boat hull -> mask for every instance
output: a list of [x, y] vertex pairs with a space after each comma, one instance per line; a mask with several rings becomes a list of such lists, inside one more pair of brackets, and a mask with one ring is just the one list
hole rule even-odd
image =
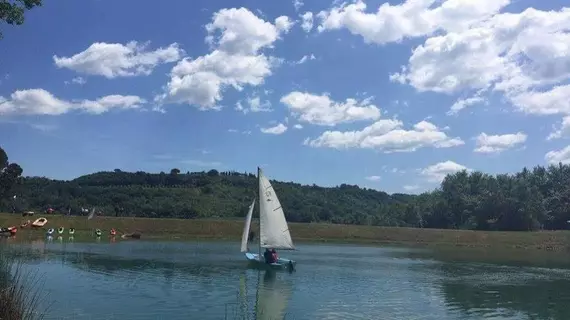
[[280, 270], [294, 270], [296, 266], [296, 261], [284, 258], [278, 258], [277, 262], [269, 264], [264, 261], [262, 257], [260, 261], [259, 254], [252, 253], [246, 252], [245, 256], [248, 261], [250, 266], [263, 269]]

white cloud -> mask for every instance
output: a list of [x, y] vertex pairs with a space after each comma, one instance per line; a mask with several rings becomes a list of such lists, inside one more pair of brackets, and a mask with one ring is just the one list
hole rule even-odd
[[285, 16], [281, 16], [275, 19], [275, 25], [277, 29], [281, 32], [286, 33], [288, 33], [292, 27], [295, 23], [289, 17]]
[[135, 41], [131, 41], [125, 45], [118, 43], [94, 43], [85, 50], [70, 57], [59, 57], [55, 55], [53, 57], [54, 62], [57, 67], [70, 69], [85, 74], [103, 76], [110, 79], [118, 77], [124, 77], [144, 75], [149, 75], [158, 64], [169, 63], [178, 61], [185, 53], [176, 42], [165, 48], [160, 48], [153, 51], [147, 50], [148, 43], [140, 44]]
[[[265, 47], [269, 47], [278, 39], [280, 31], [284, 31], [271, 23], [259, 18], [252, 12], [245, 8], [221, 9], [213, 15], [212, 22], [206, 25], [206, 29], [208, 33], [206, 41], [219, 50], [232, 54], [255, 55], [261, 49]], [[283, 17], [278, 17], [276, 21], [284, 21]]]
[[482, 133], [476, 137], [476, 147], [473, 152], [482, 153], [499, 153], [508, 149], [510, 149], [525, 142], [527, 138], [527, 135], [521, 132], [518, 132], [514, 134], [494, 135], [487, 135], [486, 133]]
[[0, 98], [0, 115], [8, 115], [12, 114], [27, 115], [59, 115], [76, 110], [83, 111], [92, 114], [101, 114], [114, 109], [136, 109], [147, 101], [137, 96], [110, 95], [102, 97], [96, 100], [76, 100], [68, 101], [57, 98], [47, 91], [43, 89], [29, 89], [27, 90], [18, 90], [11, 94], [10, 99]]
[[381, 180], [381, 177], [376, 175], [371, 175], [373, 176], [369, 176], [365, 177], [366, 180], [371, 181], [377, 181]]
[[300, 124], [295, 124], [294, 127], [296, 129], [301, 129], [304, 127]]
[[570, 145], [560, 150], [556, 150], [548, 152], [545, 156], [545, 160], [546, 160], [548, 164], [553, 164], [555, 165], [559, 163], [566, 164], [570, 164]]
[[246, 99], [247, 107], [244, 106], [241, 101], [237, 101], [235, 109], [242, 112], [246, 114], [250, 112], [268, 112], [272, 111], [270, 102], [266, 100], [267, 101], [262, 101], [260, 97], [258, 96], [252, 96], [254, 97], [249, 97]]
[[210, 168], [214, 167], [218, 167], [222, 166], [222, 163], [218, 161], [207, 161], [188, 159], [190, 160], [181, 160], [180, 163], [191, 166], [200, 167], [206, 167]]
[[359, 35], [368, 43], [384, 44], [391, 42], [399, 42], [405, 38], [429, 35], [439, 30], [452, 31], [458, 31], [463, 30], [484, 18], [488, 17], [497, 12], [503, 7], [509, 4], [510, 0], [485, 0], [473, 1], [451, 0], [444, 1], [424, 0], [409, 0], [395, 6], [384, 2], [375, 13], [366, 13], [367, 6], [362, 0], [350, 4], [344, 3], [327, 11], [321, 11], [317, 16], [322, 20], [318, 28], [320, 32], [345, 28], [355, 35]]
[[[502, 93], [520, 111], [531, 114], [570, 114], [570, 85], [561, 85], [550, 89], [545, 87], [559, 84], [568, 79], [570, 74], [570, 8], [564, 8], [558, 11], [543, 11], [529, 8], [520, 13], [506, 13], [495, 14], [463, 28], [451, 30], [444, 28], [447, 33], [429, 37], [423, 44], [415, 48], [406, 66], [402, 67], [401, 72], [391, 75], [390, 80], [409, 84], [419, 91], [431, 91], [450, 94], [468, 91], [477, 91], [481, 93], [491, 91]], [[456, 0], [446, 0], [441, 6], [453, 3], [459, 4]], [[470, 2], [477, 7], [486, 1]], [[497, 1], [497, 6], [506, 4], [506, 1]], [[460, 109], [462, 105], [458, 104], [455, 109]]]
[[310, 54], [312, 55], [305, 55], [299, 60], [294, 63], [297, 64], [302, 64], [308, 61], [309, 60], [314, 60], [317, 58], [313, 55], [315, 54]]
[[304, 4], [302, 0], [293, 0], [293, 5], [296, 11], [298, 11]]
[[260, 130], [262, 133], [278, 135], [282, 134], [287, 131], [288, 127], [281, 123], [280, 123], [275, 126], [267, 128], [261, 128]]
[[394, 152], [411, 152], [423, 147], [447, 148], [465, 144], [460, 138], [451, 138], [434, 125], [426, 121], [422, 121], [414, 125], [413, 130], [405, 130], [401, 121], [394, 119], [381, 119], [360, 131], [325, 131], [322, 135], [317, 138], [312, 140], [306, 139], [304, 144], [314, 147], [326, 147], [339, 149], [358, 148], [367, 148], [381, 150], [387, 153]]
[[[547, 91], [541, 92], [537, 92], [533, 91], [525, 92], [515, 95], [511, 99], [512, 103], [520, 110], [526, 113], [542, 115], [563, 114], [570, 114], [570, 85], [564, 85], [555, 87]], [[570, 47], [570, 40], [568, 43]], [[569, 56], [570, 54], [570, 49], [569, 50]]]
[[452, 105], [450, 109], [447, 113], [447, 115], [457, 114], [460, 110], [462, 110], [467, 107], [480, 103], [485, 102], [485, 99], [481, 97], [477, 96], [474, 96], [469, 98], [463, 99], [459, 99]]
[[302, 16], [301, 14], [302, 22], [301, 27], [305, 32], [309, 32], [312, 30], [314, 21], [313, 20], [313, 13], [311, 12], [305, 12]]
[[83, 77], [77, 76], [79, 77], [75, 77], [70, 81], [65, 81], [63, 82], [67, 85], [70, 84], [74, 84], [83, 85], [87, 82]]
[[464, 166], [448, 160], [449, 161], [442, 162], [432, 165], [420, 170], [420, 174], [424, 176], [430, 182], [434, 183], [438, 183], [442, 182], [446, 175], [455, 173], [463, 170], [472, 171], [472, 170]]
[[570, 116], [565, 116], [562, 121], [560, 127], [551, 133], [547, 138], [547, 140], [557, 139], [560, 138], [570, 136]]
[[57, 125], [49, 124], [43, 124], [33, 123], [29, 125], [34, 129], [44, 132], [49, 132], [58, 129], [58, 127]]
[[270, 48], [279, 37], [280, 33], [285, 31], [285, 18], [280, 17], [275, 21], [280, 21], [280, 26], [274, 25], [259, 18], [254, 14], [245, 8], [234, 9], [223, 9], [215, 13], [211, 23], [205, 26], [208, 34], [205, 40], [215, 48], [212, 52], [193, 60], [188, 58], [182, 60], [171, 71], [171, 78], [166, 87], [165, 93], [156, 97], [157, 103], [184, 103], [197, 106], [201, 109], [219, 109], [218, 102], [223, 99], [222, 92], [229, 86], [241, 91], [246, 86], [260, 86], [266, 77], [272, 74], [271, 69], [279, 65], [282, 60], [267, 56], [258, 52], [264, 48]]
[[371, 97], [360, 101], [348, 97], [345, 102], [333, 102], [328, 95], [316, 95], [304, 92], [294, 91], [282, 97], [280, 101], [288, 107], [293, 114], [299, 118], [299, 120], [313, 124], [327, 126], [333, 126], [338, 124], [364, 120], [375, 120], [380, 118], [380, 110], [374, 105], [370, 103]]
[[405, 185], [403, 186], [404, 190], [409, 191], [414, 191], [420, 188], [419, 187], [418, 185]]

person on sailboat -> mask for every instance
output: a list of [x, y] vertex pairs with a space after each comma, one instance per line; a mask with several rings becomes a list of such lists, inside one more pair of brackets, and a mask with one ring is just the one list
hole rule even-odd
[[265, 262], [268, 264], [274, 263], [272, 253], [267, 247], [263, 255], [264, 257]]
[[273, 262], [277, 262], [278, 260], [278, 256], [275, 249], [271, 249], [271, 257]]

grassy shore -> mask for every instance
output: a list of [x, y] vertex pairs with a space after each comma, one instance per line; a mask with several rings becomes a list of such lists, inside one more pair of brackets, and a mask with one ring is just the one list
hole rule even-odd
[[[404, 228], [346, 225], [313, 223], [309, 224], [301, 223], [289, 223], [290, 231], [295, 242], [311, 241], [382, 244], [396, 244], [422, 246], [458, 246], [488, 248], [492, 247], [503, 248], [534, 249], [554, 251], [570, 250], [570, 232], [564, 231], [518, 232], [494, 232], [481, 231]], [[59, 215], [42, 215], [49, 220], [43, 230], [19, 229], [18, 236], [29, 234], [41, 234], [50, 227], [56, 229], [61, 226], [67, 228], [72, 227], [76, 229], [76, 237], [90, 235], [95, 228], [100, 228], [105, 234], [113, 227], [121, 234], [138, 231], [142, 233], [144, 238], [179, 239], [214, 239], [239, 241], [243, 228], [243, 223], [242, 219], [232, 220], [216, 220], [198, 219], [194, 220], [172, 219], [96, 217], [89, 221], [84, 217], [67, 217]], [[19, 226], [25, 219], [21, 215], [0, 213], [0, 226], [4, 227], [13, 226]], [[256, 222], [252, 222], [252, 230], [257, 230], [258, 226]], [[37, 219], [40, 215], [36, 215], [29, 220]]]

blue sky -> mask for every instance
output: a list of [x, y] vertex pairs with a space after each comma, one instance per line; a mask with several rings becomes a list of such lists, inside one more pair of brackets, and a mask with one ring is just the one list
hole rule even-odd
[[90, 0], [51, 1], [28, 12], [24, 26], [1, 26], [5, 36], [0, 42], [0, 143], [12, 160], [22, 165], [25, 174], [66, 179], [101, 170], [166, 171], [176, 167], [184, 172], [216, 169], [254, 172], [259, 164], [272, 179], [330, 186], [346, 183], [392, 192], [418, 192], [436, 187], [444, 174], [464, 168], [492, 173], [517, 172], [523, 167], [570, 161], [570, 84], [570, 9], [561, 1], [458, 0], [364, 1], [193, 1], [171, 0], [160, 6], [150, 2]]

